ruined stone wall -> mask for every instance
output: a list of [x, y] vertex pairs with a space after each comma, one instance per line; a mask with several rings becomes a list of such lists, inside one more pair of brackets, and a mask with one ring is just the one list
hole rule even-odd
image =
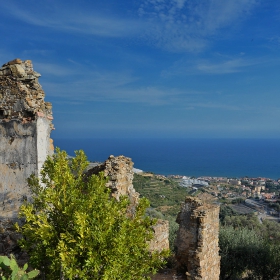
[[220, 273], [220, 261], [218, 241], [219, 233], [219, 206], [205, 203], [196, 198], [191, 197], [187, 197], [181, 211], [178, 215], [177, 220], [179, 224], [179, 230], [175, 244], [177, 252], [176, 251], [176, 256], [178, 263], [178, 268], [185, 271], [188, 280], [218, 280]]
[[120, 156], [114, 157], [116, 156], [111, 155], [105, 162], [97, 166], [92, 168], [87, 172], [87, 176], [94, 174], [98, 174], [100, 171], [104, 172], [104, 176], [109, 178], [109, 179], [106, 185], [112, 190], [112, 196], [119, 200], [121, 195], [127, 195], [129, 198], [132, 210], [137, 205], [139, 198], [139, 193], [136, 192], [133, 186], [133, 163], [130, 158], [124, 156]]
[[[111, 155], [105, 162], [88, 170], [87, 175], [97, 174], [102, 171], [105, 177], [108, 177], [107, 187], [109, 187], [112, 191], [112, 196], [119, 200], [121, 195], [128, 195], [130, 202], [130, 207], [129, 205], [128, 215], [132, 216], [138, 203], [139, 199], [139, 193], [136, 192], [133, 186], [133, 163], [130, 158], [123, 156], [119, 156], [115, 157]], [[151, 251], [161, 251], [165, 249], [169, 249], [169, 225], [168, 221], [162, 220], [158, 220], [158, 223], [153, 227], [154, 235], [154, 239], [150, 242], [149, 247]]]
[[150, 241], [149, 245], [149, 249], [151, 252], [156, 251], [168, 250], [169, 248], [169, 222], [166, 220], [164, 220], [158, 219], [157, 224], [153, 226], [154, 236], [153, 240]]
[[27, 198], [29, 193], [26, 180], [32, 173], [38, 174], [47, 156], [53, 152], [53, 147], [50, 137], [50, 133], [53, 128], [52, 121], [52, 107], [50, 103], [44, 101], [44, 92], [38, 81], [40, 74], [34, 71], [31, 60], [22, 61], [18, 58], [3, 65], [0, 69], [0, 208], [0, 217], [10, 218], [17, 216], [18, 210], [23, 200]]

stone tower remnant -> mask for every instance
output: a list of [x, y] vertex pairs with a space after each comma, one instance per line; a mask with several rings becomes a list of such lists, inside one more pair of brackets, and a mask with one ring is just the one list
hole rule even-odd
[[23, 61], [18, 58], [3, 65], [0, 69], [0, 210], [0, 217], [11, 218], [16, 217], [22, 201], [28, 197], [27, 181], [25, 180], [33, 173], [38, 175], [47, 156], [53, 153], [53, 146], [50, 137], [50, 133], [53, 128], [52, 121], [52, 104], [44, 101], [45, 94], [38, 80], [41, 75], [33, 70], [33, 66], [30, 60]]
[[219, 206], [205, 203], [197, 198], [191, 197], [187, 197], [177, 218], [177, 222], [179, 223], [179, 229], [175, 245], [177, 250], [176, 257], [178, 264], [178, 268], [186, 272], [187, 278], [189, 280], [218, 280], [220, 273], [220, 261], [218, 241], [219, 233]]

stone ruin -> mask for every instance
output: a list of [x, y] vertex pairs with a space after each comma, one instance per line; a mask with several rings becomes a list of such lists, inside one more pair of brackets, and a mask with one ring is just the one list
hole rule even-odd
[[0, 69], [0, 206], [1, 208], [0, 217], [12, 218], [17, 216], [18, 209], [23, 200], [27, 198], [28, 191], [26, 179], [33, 173], [38, 175], [41, 168], [48, 155], [52, 154], [53, 150], [52, 140], [50, 138], [50, 133], [53, 128], [52, 121], [52, 108], [51, 103], [44, 101], [45, 94], [38, 80], [41, 75], [33, 70], [33, 66], [31, 60], [22, 61], [18, 58], [3, 65]]
[[[112, 191], [112, 196], [119, 200], [121, 195], [127, 195], [130, 201], [128, 212], [128, 216], [133, 216], [136, 205], [137, 206], [139, 199], [139, 193], [136, 192], [133, 186], [133, 163], [130, 158], [122, 156], [114, 157], [112, 154], [105, 162], [92, 168], [87, 171], [86, 175], [90, 176], [94, 174], [98, 174], [100, 171], [104, 172], [104, 176], [109, 178], [107, 185]], [[149, 247], [151, 251], [161, 251], [164, 249], [169, 249], [169, 225], [168, 221], [164, 220], [158, 220], [157, 224], [153, 226], [154, 235], [154, 239], [149, 243]]]
[[132, 183], [133, 179], [133, 163], [130, 158], [122, 156], [114, 157], [112, 154], [105, 162], [101, 164], [91, 168], [87, 171], [86, 176], [91, 176], [91, 175], [100, 173], [102, 171], [105, 177], [109, 177], [111, 179], [107, 182], [107, 186], [111, 189], [112, 193], [112, 197], [113, 195], [118, 201], [121, 195], [128, 195], [131, 204], [135, 205], [138, 203], [139, 195], [135, 190]]
[[175, 243], [177, 264], [179, 270], [186, 272], [187, 280], [218, 280], [220, 273], [220, 261], [218, 240], [219, 234], [219, 206], [205, 203], [198, 199], [193, 197], [187, 197], [177, 218], [177, 222], [179, 223], [179, 229]]
[[[33, 173], [38, 175], [47, 156], [53, 154], [53, 145], [49, 135], [53, 128], [52, 119], [52, 104], [44, 101], [45, 94], [38, 82], [40, 74], [34, 71], [31, 60], [23, 61], [16, 59], [3, 65], [0, 69], [0, 208], [0, 254], [8, 254], [12, 252], [16, 254], [19, 250], [17, 243], [19, 236], [13, 229], [13, 222], [16, 217], [22, 201], [28, 198], [29, 194], [26, 179]], [[176, 221], [180, 224], [176, 243], [177, 250], [176, 255], [178, 268], [186, 273], [188, 280], [219, 280], [220, 264], [218, 241], [219, 219], [218, 221], [219, 207], [203, 203], [195, 198], [187, 198]], [[105, 176], [110, 177], [107, 185], [112, 191], [112, 195], [117, 199], [122, 195], [128, 195], [131, 203], [128, 215], [132, 215], [138, 201], [139, 195], [132, 186], [133, 174], [133, 165], [132, 160], [123, 156], [116, 157], [110, 156], [105, 162], [88, 170], [87, 175], [96, 174], [103, 170]], [[159, 220], [153, 228], [156, 237], [149, 244], [151, 251], [169, 249], [168, 234], [168, 221]], [[21, 260], [26, 260], [27, 256], [23, 256]]]

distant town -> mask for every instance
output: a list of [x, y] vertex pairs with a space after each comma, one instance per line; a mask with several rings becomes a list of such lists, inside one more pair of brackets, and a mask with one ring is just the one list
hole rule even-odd
[[[280, 179], [276, 180], [268, 178], [259, 177], [255, 178], [245, 177], [239, 178], [217, 177], [202, 176], [198, 178], [178, 175], [169, 175], [167, 176], [154, 174], [152, 175], [161, 180], [174, 180], [178, 182], [180, 186], [187, 188], [188, 194], [199, 197], [203, 199], [217, 203], [228, 204], [236, 213], [245, 214], [253, 213], [259, 216], [260, 221], [263, 219], [269, 219], [279, 221], [280, 215]], [[149, 176], [148, 172], [143, 176]], [[138, 169], [136, 173], [140, 173]]]

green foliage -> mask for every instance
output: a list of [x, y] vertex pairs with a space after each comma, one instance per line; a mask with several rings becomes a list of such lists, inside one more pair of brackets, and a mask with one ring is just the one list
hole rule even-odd
[[14, 256], [12, 254], [10, 258], [6, 256], [0, 256], [0, 272], [1, 280], [23, 280], [32, 279], [39, 275], [39, 271], [37, 270], [33, 270], [29, 272], [26, 272], [27, 268], [28, 268], [28, 264], [25, 264], [23, 268], [20, 268], [17, 263]]
[[221, 259], [221, 279], [240, 279], [241, 275], [245, 279], [259, 279], [266, 280], [279, 279], [280, 275], [280, 269], [279, 265], [280, 259], [280, 245], [273, 244], [267, 239], [261, 237], [253, 230], [246, 228], [241, 228], [237, 229], [231, 226], [224, 226], [220, 228], [219, 242]]
[[153, 208], [147, 208], [146, 211], [145, 215], [146, 214], [148, 216], [152, 218], [161, 219], [165, 219], [164, 215], [160, 212], [156, 210]]
[[271, 240], [269, 241], [276, 244], [279, 243], [280, 245], [280, 224], [274, 221], [264, 220], [262, 224], [260, 222], [256, 215], [252, 214], [248, 214], [248, 215], [225, 216], [221, 223], [225, 226], [229, 226], [234, 228], [235, 229], [241, 229], [246, 228], [250, 230], [254, 230], [254, 232], [261, 238], [265, 238], [263, 239]]
[[175, 244], [174, 244], [176, 239], [178, 230], [179, 229], [179, 225], [180, 224], [176, 223], [176, 218], [173, 216], [168, 215], [167, 217], [166, 215], [166, 220], [170, 221], [169, 222], [169, 242], [170, 250], [173, 252], [175, 252]]
[[220, 218], [221, 222], [219, 241], [221, 260], [221, 279], [258, 279], [263, 280], [276, 279], [280, 279], [280, 269], [279, 265], [280, 261], [280, 225], [274, 221], [265, 220], [261, 223], [256, 215], [252, 214], [244, 215], [240, 215], [233, 211], [227, 206], [221, 206]]
[[270, 181], [266, 181], [266, 185], [265, 183], [266, 190], [267, 188], [269, 192], [274, 192], [279, 193], [280, 185], [278, 184], [273, 183], [275, 182]]
[[275, 221], [264, 220], [262, 224], [261, 230], [260, 232], [263, 237], [270, 240], [270, 242], [276, 244], [280, 244], [280, 224], [275, 222]]
[[279, 212], [280, 210], [280, 206], [279, 202], [275, 202], [277, 203], [269, 203], [269, 207], [274, 209], [275, 210]]
[[244, 203], [245, 199], [246, 198], [237, 198], [232, 200], [232, 204], [237, 204]]
[[[134, 177], [133, 184], [136, 191], [140, 193], [142, 197], [145, 197], [149, 199], [151, 203], [151, 207], [152, 207], [161, 212], [168, 215], [173, 215], [173, 216], [177, 215], [180, 210], [181, 201], [182, 203], [188, 194], [189, 189], [185, 187], [181, 187], [177, 181], [172, 179], [165, 180], [161, 180], [154, 176], [146, 176], [135, 174]], [[163, 211], [162, 205], [165, 207]]]
[[112, 198], [110, 191], [105, 185], [106, 181], [103, 174], [95, 175], [85, 180], [84, 171], [88, 164], [85, 154], [81, 151], [76, 152], [76, 157], [69, 160], [65, 151], [58, 151], [52, 158], [48, 157], [41, 173], [42, 185], [34, 175], [29, 178], [28, 183], [33, 195], [33, 202], [22, 206], [20, 212], [20, 216], [25, 218], [26, 222], [23, 227], [18, 229], [26, 238], [19, 243], [23, 249], [27, 250], [30, 256], [30, 261], [33, 266], [41, 269], [47, 279], [90, 279], [111, 280], [134, 279], [150, 279], [147, 275], [152, 273], [164, 263], [163, 258], [167, 252], [160, 253], [156, 252], [152, 253], [148, 252], [148, 241], [153, 238], [153, 232], [151, 226], [155, 223], [155, 219], [144, 217], [145, 210], [149, 205], [147, 199], [141, 199], [132, 218], [127, 215], [129, 202], [127, 197], [121, 197], [120, 201]]
[[225, 217], [237, 215], [236, 211], [235, 211], [230, 207], [226, 205], [222, 204], [220, 207], [219, 217], [220, 221], [222, 221], [223, 222], [225, 218]]
[[[144, 176], [135, 174], [133, 184], [136, 190], [143, 196], [148, 198], [151, 202], [153, 208], [149, 208], [146, 212], [146, 214], [152, 217], [160, 219], [164, 219], [169, 221], [169, 240], [170, 250], [174, 252], [174, 244], [179, 226], [175, 221], [181, 207], [181, 203], [185, 200], [186, 196], [189, 195], [188, 191], [189, 189], [185, 187], [181, 187], [177, 181], [173, 179], [163, 180], [158, 179], [154, 176]], [[164, 199], [159, 196], [164, 196]]]

